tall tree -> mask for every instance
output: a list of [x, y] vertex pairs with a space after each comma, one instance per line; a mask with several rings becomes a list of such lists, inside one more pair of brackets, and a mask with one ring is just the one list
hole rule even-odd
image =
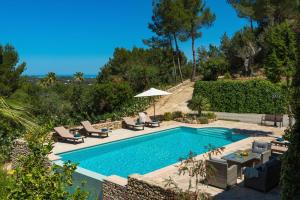
[[[181, 62], [182, 60], [178, 42], [178, 36], [181, 29], [183, 25], [182, 24], [184, 21], [184, 16], [182, 0], [159, 0], [153, 2], [153, 12], [152, 21], [148, 26], [159, 38], [163, 38], [159, 41], [168, 41], [169, 46], [173, 52], [173, 42], [175, 45], [176, 53], [175, 53], [181, 81], [183, 81], [182, 73], [181, 68]], [[166, 44], [165, 42], [162, 44]]]
[[195, 43], [196, 39], [202, 36], [202, 34], [200, 30], [205, 27], [209, 27], [212, 25], [216, 18], [215, 14], [213, 14], [209, 8], [207, 8], [203, 0], [182, 0], [183, 2], [185, 12], [185, 16], [187, 16], [185, 25], [181, 36], [181, 40], [184, 41], [191, 39], [192, 44], [193, 64], [193, 68], [191, 76], [191, 80], [194, 81], [196, 76], [196, 70], [197, 66], [196, 61], [196, 54]]
[[26, 64], [23, 62], [20, 64], [18, 64], [19, 60], [18, 54], [14, 48], [15, 47], [9, 46], [11, 45], [1, 46], [0, 44], [0, 55], [1, 59], [0, 66], [0, 96], [8, 96], [14, 92], [19, 87], [20, 83], [21, 74], [25, 69]]
[[222, 51], [217, 47], [213, 45], [210, 45], [208, 50], [206, 50], [203, 46], [202, 48], [198, 48], [198, 62], [200, 62], [201, 70], [201, 71], [203, 75], [203, 79], [208, 81], [211, 80], [217, 80], [219, 75], [223, 74], [227, 69], [228, 63]]
[[235, 9], [239, 17], [246, 18], [252, 22], [254, 20], [256, 21], [261, 29], [270, 25], [280, 24], [286, 20], [294, 19], [297, 14], [297, 9], [299, 5], [299, 0], [227, 0]]
[[296, 40], [295, 35], [290, 25], [285, 23], [270, 27], [266, 31], [264, 37], [264, 41], [263, 46], [264, 44], [266, 50], [266, 54], [265, 63], [267, 76], [271, 81], [276, 82], [280, 82], [281, 78], [285, 77], [287, 86], [290, 86], [291, 79], [294, 73], [297, 60], [297, 53]]
[[253, 22], [255, 19], [255, 1], [253, 0], [227, 0], [227, 2], [231, 4], [235, 9], [237, 13], [237, 15], [241, 18], [246, 18], [250, 23], [251, 30], [253, 30]]

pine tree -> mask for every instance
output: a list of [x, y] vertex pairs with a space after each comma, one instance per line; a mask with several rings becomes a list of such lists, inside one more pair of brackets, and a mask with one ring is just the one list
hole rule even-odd
[[181, 36], [181, 40], [184, 41], [191, 39], [192, 43], [193, 64], [193, 68], [191, 76], [191, 80], [194, 81], [196, 76], [196, 67], [197, 69], [196, 60], [196, 54], [195, 43], [196, 39], [202, 36], [202, 32], [200, 30], [205, 27], [211, 27], [216, 18], [215, 14], [212, 13], [210, 9], [206, 7], [204, 1], [200, 0], [183, 0], [184, 3], [183, 3], [185, 11], [185, 16], [187, 16], [186, 21], [184, 28], [184, 31]]
[[9, 45], [3, 46], [0, 45], [0, 55], [1, 59], [0, 66], [0, 96], [8, 96], [14, 92], [20, 85], [21, 75], [25, 69], [26, 64], [24, 62], [19, 64], [19, 58], [18, 54], [13, 47]]

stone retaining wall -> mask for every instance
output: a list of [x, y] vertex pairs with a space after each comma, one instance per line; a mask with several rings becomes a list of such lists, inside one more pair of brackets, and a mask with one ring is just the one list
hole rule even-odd
[[113, 121], [109, 122], [99, 123], [93, 125], [96, 129], [105, 128], [109, 128], [113, 129], [113, 130], [122, 128], [122, 121]]
[[[28, 156], [31, 152], [30, 148], [28, 147], [28, 143], [23, 139], [17, 139], [13, 141], [13, 145], [12, 150], [10, 155], [11, 161], [11, 165], [12, 169], [14, 169], [18, 167], [20, 162], [20, 160], [23, 156], [24, 157]], [[44, 161], [44, 165], [47, 167], [51, 166], [51, 162], [46, 158]]]
[[103, 200], [131, 200], [129, 199], [128, 199], [127, 190], [127, 189], [126, 185], [121, 184], [111, 180], [105, 179], [102, 185], [103, 199]]
[[19, 159], [24, 156], [26, 156], [30, 154], [30, 150], [28, 146], [26, 141], [22, 139], [18, 139], [14, 141], [13, 142], [13, 146], [10, 157], [11, 157], [12, 168], [15, 169], [19, 164]]
[[111, 180], [109, 178], [104, 180], [103, 187], [103, 200], [145, 200], [149, 199], [150, 200], [171, 200], [175, 199], [176, 195], [176, 194], [173, 190], [162, 188], [164, 187], [160, 185], [151, 181], [152, 180], [147, 180], [143, 179], [141, 175], [136, 174], [128, 177], [128, 184], [126, 185], [118, 184], [118, 183]]

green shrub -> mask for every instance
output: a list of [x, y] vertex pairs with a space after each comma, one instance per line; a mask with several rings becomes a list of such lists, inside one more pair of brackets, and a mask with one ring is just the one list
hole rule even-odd
[[[221, 80], [217, 81], [198, 81], [195, 85], [194, 93], [193, 96], [197, 96], [201, 95], [209, 100], [211, 106], [210, 109], [211, 111], [222, 112], [245, 113], [262, 113], [271, 114], [275, 112], [278, 113], [286, 113], [286, 111], [288, 100], [286, 91], [283, 86], [278, 84], [274, 84], [268, 81], [264, 80], [235, 81], [232, 80]], [[272, 98], [274, 94], [279, 95], [275, 103]]]
[[211, 109], [210, 108], [210, 106], [208, 98], [205, 97], [201, 95], [194, 95], [190, 101], [188, 103], [188, 108], [189, 108], [194, 111], [197, 111], [198, 112], [198, 116], [201, 116], [202, 112], [202, 111], [207, 110]]
[[202, 124], [208, 124], [209, 122], [208, 117], [204, 116], [200, 116], [198, 119], [198, 121]]
[[216, 119], [216, 117], [217, 117], [215, 113], [211, 112], [209, 112], [201, 114], [209, 119]]
[[174, 119], [183, 117], [183, 113], [180, 111], [176, 111], [172, 113], [172, 115]]
[[163, 118], [166, 122], [167, 121], [173, 120], [173, 116], [172, 113], [168, 112], [167, 112], [165, 113], [164, 114]]
[[227, 71], [224, 75], [224, 79], [232, 79], [232, 77], [230, 73], [228, 72]]

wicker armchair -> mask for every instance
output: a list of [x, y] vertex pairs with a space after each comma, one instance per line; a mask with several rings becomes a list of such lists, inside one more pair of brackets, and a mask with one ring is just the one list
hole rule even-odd
[[230, 166], [232, 167], [228, 167], [228, 164], [226, 160], [220, 159], [216, 159], [212, 158], [212, 159], [206, 161], [206, 166], [208, 171], [212, 169], [212, 174], [208, 175], [207, 180], [209, 185], [211, 185], [219, 188], [226, 189], [231, 186], [236, 184], [237, 182], [237, 166], [235, 165]]
[[254, 168], [258, 171], [258, 177], [249, 177], [245, 176], [244, 182], [244, 186], [257, 190], [264, 192], [266, 192], [270, 190], [279, 184], [280, 178], [281, 165], [281, 161], [278, 159], [272, 159], [264, 164], [260, 165]]
[[266, 142], [262, 142], [254, 141], [252, 144], [252, 148], [251, 150], [252, 152], [257, 154], [257, 159], [259, 160], [259, 164], [267, 163], [265, 162], [269, 161], [269, 159], [271, 155], [271, 144]]

